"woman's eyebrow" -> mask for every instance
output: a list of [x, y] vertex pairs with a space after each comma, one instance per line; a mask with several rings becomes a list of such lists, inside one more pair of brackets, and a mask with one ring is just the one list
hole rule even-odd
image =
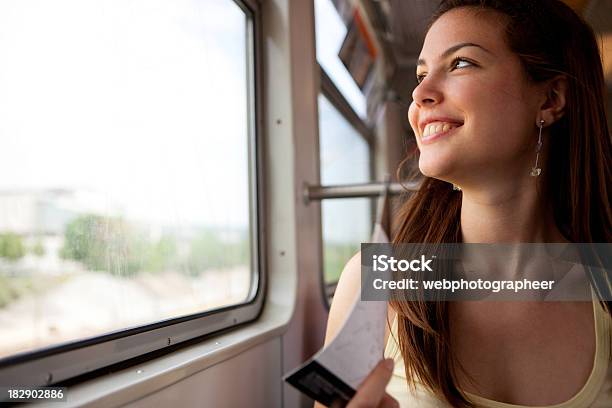
[[[485, 51], [490, 54], [492, 53], [484, 47], [480, 45], [473, 43], [466, 42], [464, 43], [460, 43], [453, 46], [449, 48], [445, 51], [442, 53], [440, 57], [443, 58], [447, 57], [455, 52], [460, 49], [466, 47], [477, 47]], [[424, 59], [418, 59], [417, 64], [417, 66], [426, 65], [426, 63]]]

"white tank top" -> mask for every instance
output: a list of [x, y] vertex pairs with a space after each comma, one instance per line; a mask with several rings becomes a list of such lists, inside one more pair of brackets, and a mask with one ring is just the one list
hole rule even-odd
[[[612, 355], [611, 347], [612, 341], [612, 325], [610, 316], [603, 308], [599, 302], [593, 301], [595, 328], [596, 346], [594, 362], [591, 373], [586, 382], [579, 392], [569, 400], [559, 404], [546, 406], [541, 406], [537, 408], [574, 408], [578, 407], [603, 408], [612, 408], [612, 367], [610, 363]], [[410, 390], [406, 379], [404, 363], [397, 342], [397, 317], [393, 323], [384, 354], [386, 358], [393, 358], [395, 362], [394, 372], [391, 380], [386, 389], [387, 393], [394, 397], [399, 403], [401, 408], [450, 408], [449, 404], [437, 398], [417, 382], [415, 391]], [[487, 399], [466, 392], [469, 399], [479, 408], [534, 408], [524, 406], [505, 403]]]

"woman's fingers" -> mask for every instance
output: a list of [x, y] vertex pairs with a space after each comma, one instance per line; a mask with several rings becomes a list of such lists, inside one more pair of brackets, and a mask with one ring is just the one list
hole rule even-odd
[[387, 359], [380, 362], [362, 383], [358, 389], [355, 395], [348, 404], [347, 408], [367, 408], [390, 407], [397, 407], [399, 406], [395, 400], [389, 396], [385, 394], [385, 389], [392, 376], [393, 368], [393, 359]]

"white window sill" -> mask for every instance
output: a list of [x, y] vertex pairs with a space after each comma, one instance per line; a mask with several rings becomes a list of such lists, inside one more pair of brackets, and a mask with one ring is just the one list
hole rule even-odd
[[[267, 302], [260, 318], [254, 322], [230, 331], [147, 362], [139, 364], [118, 372], [102, 376], [67, 388], [67, 400], [61, 407], [119, 406], [136, 400], [188, 377], [196, 373], [237, 355], [244, 351], [283, 333], [288, 325], [291, 313], [291, 307], [271, 304]], [[56, 407], [58, 403], [36, 403], [32, 407]]]

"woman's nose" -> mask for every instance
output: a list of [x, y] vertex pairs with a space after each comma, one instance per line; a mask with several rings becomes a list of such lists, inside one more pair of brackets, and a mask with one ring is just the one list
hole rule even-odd
[[425, 77], [421, 82], [414, 90], [412, 94], [413, 99], [416, 104], [420, 107], [424, 106], [428, 106], [438, 104], [442, 101], [443, 95], [438, 85], [433, 79], [435, 78]]

